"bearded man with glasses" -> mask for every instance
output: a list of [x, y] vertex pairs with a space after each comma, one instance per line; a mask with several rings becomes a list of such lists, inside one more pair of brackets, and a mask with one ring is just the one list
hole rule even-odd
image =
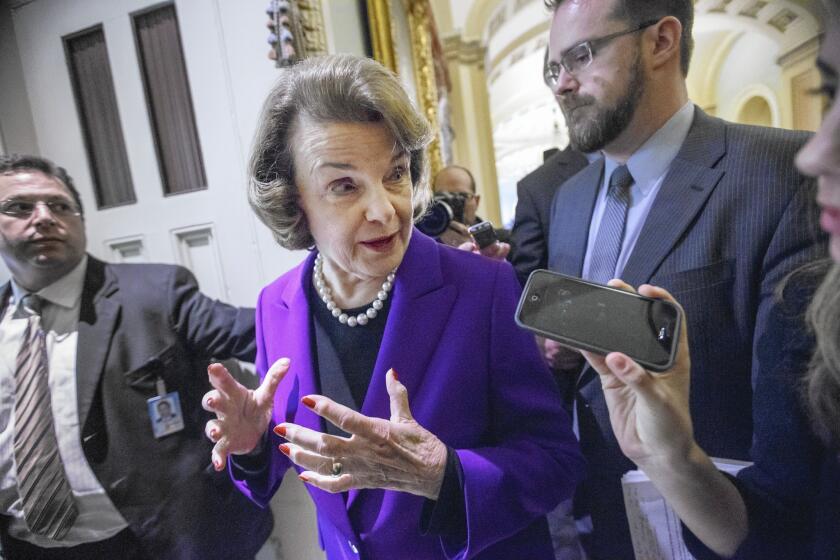
[[[557, 189], [551, 208], [548, 261], [552, 270], [604, 283], [618, 277], [634, 286], [649, 283], [667, 288], [686, 309], [692, 360], [691, 409], [696, 440], [713, 456], [750, 460], [751, 446], [772, 446], [772, 438], [764, 437], [781, 421], [761, 394], [752, 392], [758, 376], [774, 376], [795, 391], [798, 372], [804, 371], [810, 345], [800, 321], [775, 322], [779, 315], [802, 311], [781, 307], [773, 292], [790, 271], [820, 256], [823, 238], [812, 225], [818, 222], [808, 183], [794, 168], [794, 155], [808, 138], [806, 133], [736, 125], [711, 117], [688, 100], [686, 81], [692, 47], [693, 3], [689, 0], [546, 0], [553, 14], [545, 76], [567, 120], [572, 147], [583, 152], [602, 151], [604, 158], [593, 162]], [[583, 539], [591, 559], [634, 558], [619, 479], [635, 466], [623, 456], [613, 434], [598, 374], [582, 365], [567, 372], [574, 387], [574, 420], [588, 464], [588, 478], [577, 494], [576, 505], [582, 523], [593, 531]]]

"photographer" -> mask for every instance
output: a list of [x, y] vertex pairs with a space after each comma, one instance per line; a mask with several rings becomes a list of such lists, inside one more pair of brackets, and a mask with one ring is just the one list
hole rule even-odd
[[[467, 228], [484, 221], [476, 214], [480, 200], [480, 195], [476, 193], [476, 186], [474, 178], [469, 170], [462, 166], [452, 165], [444, 168], [436, 175], [433, 182], [435, 195], [434, 204], [428, 216], [417, 226], [424, 232], [437, 238], [441, 243], [466, 250], [478, 252], [486, 256], [504, 260], [510, 251], [509, 232], [503, 229], [494, 229], [498, 241], [482, 249], [477, 248]], [[424, 228], [425, 223], [431, 230]]]

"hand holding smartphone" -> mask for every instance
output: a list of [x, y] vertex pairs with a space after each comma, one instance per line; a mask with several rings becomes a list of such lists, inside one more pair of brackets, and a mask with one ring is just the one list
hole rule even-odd
[[546, 338], [550, 338], [568, 346], [604, 355], [615, 351], [624, 353], [649, 370], [662, 372], [671, 368], [676, 358], [682, 315], [679, 307], [667, 301], [650, 298], [546, 270], [537, 270], [531, 274], [519, 302], [515, 317], [517, 324]]

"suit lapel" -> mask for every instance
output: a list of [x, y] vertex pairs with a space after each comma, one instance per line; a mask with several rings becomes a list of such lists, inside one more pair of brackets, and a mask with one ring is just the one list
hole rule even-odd
[[[369, 417], [390, 418], [390, 403], [385, 384], [385, 373], [391, 368], [398, 372], [400, 382], [406, 386], [410, 401], [420, 393], [427, 369], [440, 341], [456, 296], [455, 287], [444, 284], [439, 253], [441, 249], [436, 242], [415, 230], [403, 261], [397, 271], [393, 293], [392, 307], [388, 315], [387, 323], [371, 380], [361, 412]], [[357, 501], [359, 490], [351, 490], [348, 499], [348, 509]]]
[[7, 306], [11, 295], [11, 282], [6, 282], [0, 289], [0, 318], [1, 320], [6, 311]]
[[[278, 394], [288, 394], [287, 402], [275, 402], [275, 410], [284, 411], [283, 415], [277, 418], [278, 422], [290, 421], [318, 431], [323, 431], [320, 417], [305, 407], [300, 406], [300, 398], [318, 392], [311, 350], [310, 310], [306, 294], [306, 287], [311, 278], [312, 265], [314, 258], [313, 252], [295, 272], [297, 277], [288, 282], [279, 301], [273, 305], [273, 318], [265, 323], [272, 325], [273, 333], [262, 333], [264, 337], [284, 337], [281, 345], [283, 349], [282, 356], [291, 359], [290, 374], [281, 384], [291, 383], [289, 391], [278, 390]], [[295, 333], [288, 337], [282, 333]]]
[[679, 242], [694, 220], [725, 173], [713, 167], [726, 152], [725, 127], [721, 121], [709, 117], [699, 109], [695, 109], [695, 120], [682, 147], [672, 163], [621, 276], [623, 280], [635, 286], [649, 281], [665, 258]]
[[562, 169], [570, 166], [574, 166], [582, 169], [587, 166], [588, 162], [587, 158], [581, 153], [573, 150], [571, 146], [567, 146], [564, 150], [558, 153], [557, 162]]
[[101, 375], [102, 375], [121, 308], [118, 302], [110, 298], [119, 288], [117, 282], [104, 263], [88, 255], [88, 262], [82, 296], [78, 326], [78, 335], [76, 367], [77, 400], [80, 425], [85, 425]]
[[[713, 168], [726, 152], [725, 126], [722, 121], [708, 116], [696, 107], [694, 121], [684, 143], [671, 165], [643, 227], [636, 244], [621, 275], [622, 280], [633, 286], [649, 282], [663, 261], [683, 237], [723, 176], [724, 172]], [[578, 381], [578, 388], [588, 384], [597, 376], [592, 368], [586, 367]]]
[[[263, 310], [263, 314], [271, 313], [271, 320], [264, 319], [264, 329], [272, 332], [264, 332], [263, 337], [279, 337], [283, 356], [291, 360], [290, 373], [281, 383], [275, 402], [275, 422], [291, 422], [321, 432], [325, 431], [321, 417], [299, 403], [302, 397], [318, 393], [311, 349], [310, 311], [306, 293], [306, 285], [310, 282], [315, 255], [314, 251], [295, 271], [296, 276], [287, 283], [280, 298]], [[349, 537], [355, 534], [350, 522], [342, 495], [329, 493], [307, 484], [307, 488], [322, 515], [326, 515], [338, 530]], [[303, 470], [293, 465], [298, 472]], [[284, 403], [282, 395], [286, 395]]]
[[552, 270], [575, 276], [581, 276], [589, 232], [589, 226], [602, 177], [604, 164], [603, 158], [588, 166], [558, 189], [552, 204], [552, 214], [550, 222], [549, 249], [549, 266]]

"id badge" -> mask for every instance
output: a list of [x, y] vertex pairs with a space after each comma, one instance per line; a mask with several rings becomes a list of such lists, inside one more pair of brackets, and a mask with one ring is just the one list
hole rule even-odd
[[162, 380], [158, 381], [158, 396], [148, 399], [147, 404], [148, 412], [151, 423], [154, 436], [159, 439], [184, 429], [184, 422], [178, 392], [174, 392], [166, 393], [165, 387], [162, 387]]

